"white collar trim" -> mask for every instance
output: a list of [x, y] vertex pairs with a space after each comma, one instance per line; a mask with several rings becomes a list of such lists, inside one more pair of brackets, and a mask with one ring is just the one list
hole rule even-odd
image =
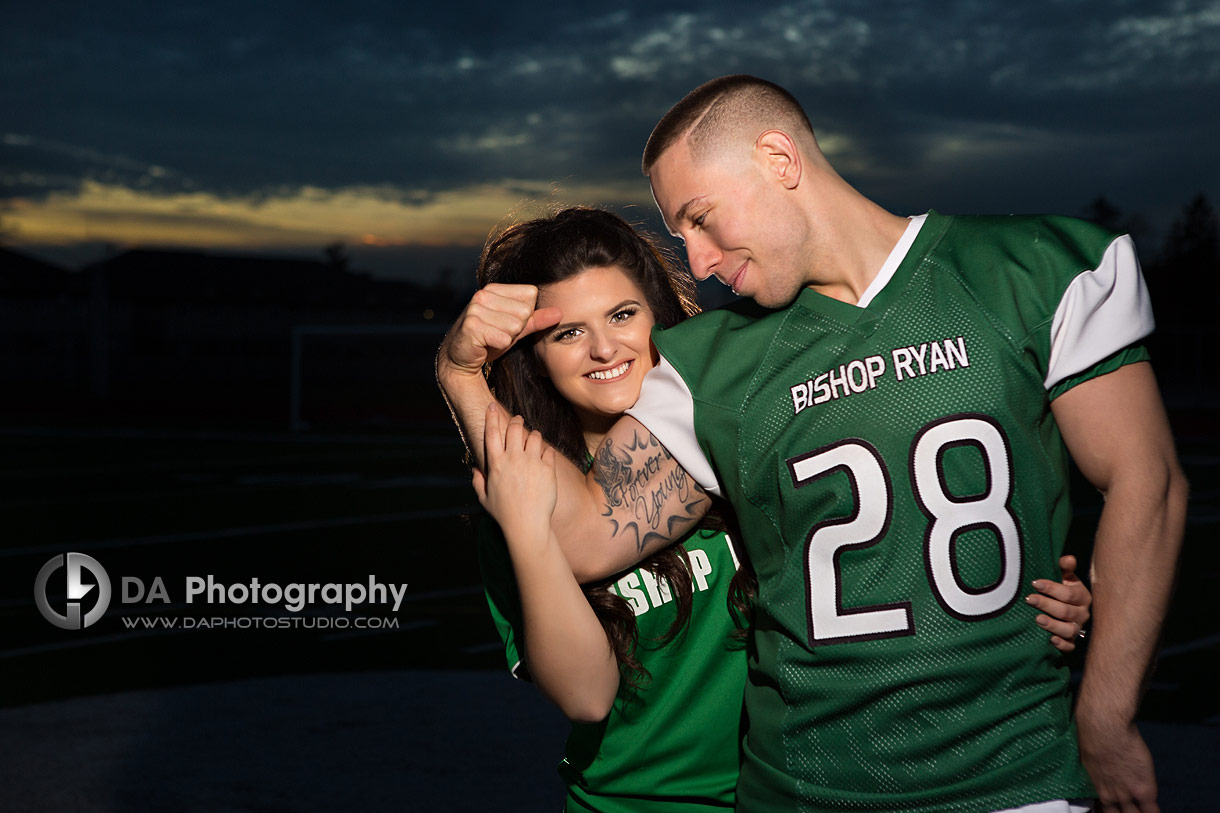
[[906, 255], [918, 235], [927, 215], [923, 214], [909, 217], [909, 222], [903, 234], [890, 253], [885, 262], [856, 305], [861, 308], [867, 307], [871, 302], [887, 285]]

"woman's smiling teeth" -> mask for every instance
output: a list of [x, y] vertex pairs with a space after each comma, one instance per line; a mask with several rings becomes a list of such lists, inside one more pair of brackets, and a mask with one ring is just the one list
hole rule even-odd
[[627, 361], [609, 370], [599, 371], [595, 371], [587, 374], [587, 377], [596, 380], [608, 380], [618, 378], [627, 372], [631, 365], [631, 361]]

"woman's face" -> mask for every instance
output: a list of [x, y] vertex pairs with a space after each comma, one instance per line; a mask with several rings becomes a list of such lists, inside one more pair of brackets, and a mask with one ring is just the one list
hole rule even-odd
[[555, 306], [561, 310], [560, 323], [542, 334], [535, 348], [545, 372], [561, 395], [574, 406], [586, 428], [617, 417], [637, 401], [644, 376], [655, 364], [650, 338], [654, 317], [643, 292], [630, 277], [616, 266], [590, 268], [572, 277], [540, 287], [537, 307]]

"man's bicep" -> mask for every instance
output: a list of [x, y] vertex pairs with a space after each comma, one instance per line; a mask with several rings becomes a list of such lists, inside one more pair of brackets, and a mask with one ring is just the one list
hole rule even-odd
[[640, 559], [684, 536], [707, 511], [711, 501], [704, 491], [648, 429], [630, 416], [620, 419], [595, 452], [590, 476], [597, 487], [603, 515], [609, 524], [612, 536], [632, 543]]
[[566, 481], [566, 471], [559, 471], [560, 497], [551, 525], [577, 578], [582, 582], [604, 578], [630, 567], [689, 532], [710, 508], [710, 498], [648, 430], [632, 417], [622, 417], [594, 451], [592, 468], [578, 486]]
[[1115, 478], [1130, 473], [1148, 476], [1177, 466], [1172, 436], [1151, 365], [1146, 362], [1136, 362], [1079, 384], [1052, 401], [1051, 406], [1068, 450], [1086, 478], [1101, 490], [1107, 490]]

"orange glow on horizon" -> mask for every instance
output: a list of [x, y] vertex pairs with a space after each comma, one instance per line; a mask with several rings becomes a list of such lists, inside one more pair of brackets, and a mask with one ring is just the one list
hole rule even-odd
[[558, 189], [541, 182], [507, 180], [431, 195], [425, 204], [405, 203], [385, 189], [356, 187], [333, 192], [305, 186], [289, 198], [222, 198], [209, 193], [156, 194], [87, 180], [76, 193], [55, 193], [42, 200], [16, 200], [5, 214], [4, 223], [16, 243], [55, 245], [103, 241], [117, 244], [243, 250], [314, 248], [334, 242], [373, 246], [480, 246], [491, 230], [508, 215], [521, 215], [559, 204], [612, 202], [651, 206], [646, 181]]

